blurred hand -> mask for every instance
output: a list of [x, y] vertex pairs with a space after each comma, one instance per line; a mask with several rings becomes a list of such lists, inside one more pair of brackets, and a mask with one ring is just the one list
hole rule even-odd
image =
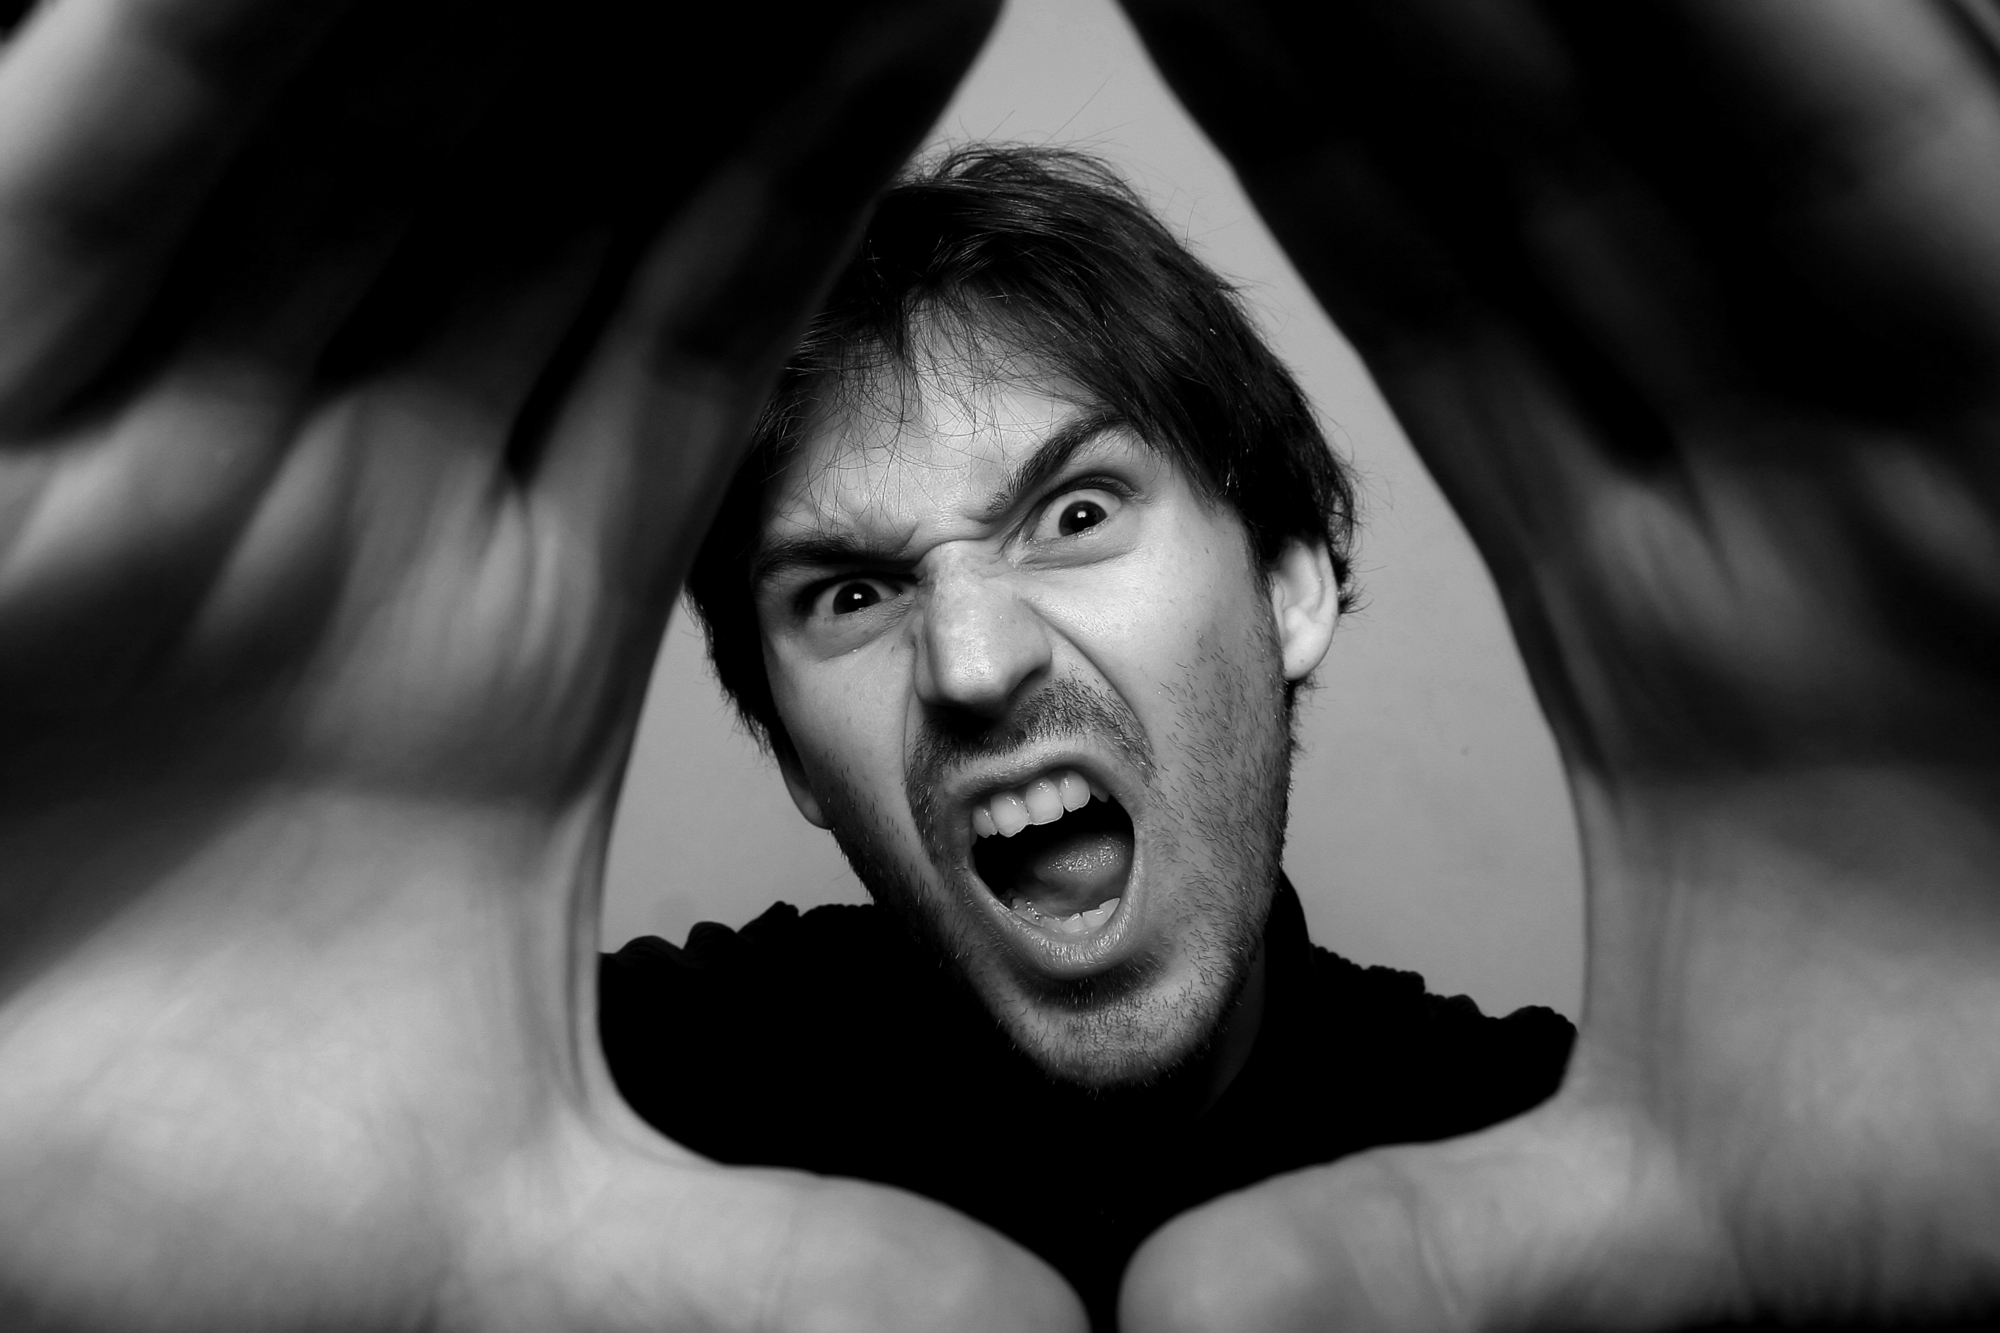
[[606, 737], [633, 708], [680, 572], [776, 363], [863, 205], [931, 115], [983, 26], [983, 4], [880, 0], [834, 5], [656, 6], [214, 0], [63, 0], [32, 16], [0, 67], [0, 438], [6, 448], [0, 505], [0, 710], [35, 756], [33, 784], [105, 782], [99, 745], [201, 763], [309, 768], [319, 778], [554, 804], [620, 758]]
[[882, 1189], [714, 1167], [654, 1138], [617, 1102], [594, 1046], [595, 892], [604, 834], [652, 654], [681, 575], [762, 395], [871, 195], [924, 132], [992, 18], [986, 0], [766, 0], [720, 6], [468, 0], [47, 0], [0, 47], [0, 1002], [0, 1321], [12, 1328], [1046, 1328], [1077, 1320], [1074, 1299], [1037, 1260], [944, 1209]]
[[1134, 1261], [1123, 1306], [1129, 1329], [1659, 1327], [1727, 1319], [1937, 1318], [2000, 1304], [2000, 1149], [1989, 1129], [2000, 1082], [2000, 800], [2000, 100], [1991, 9], [1965, 4], [1711, 0], [1599, 5], [1562, 0], [1126, 1], [1149, 46], [1374, 375], [1490, 566], [1570, 775], [1587, 856], [1590, 950], [1582, 1040], [1562, 1093], [1527, 1118], [1454, 1143], [1380, 1152], [1280, 1179], [1176, 1221]]

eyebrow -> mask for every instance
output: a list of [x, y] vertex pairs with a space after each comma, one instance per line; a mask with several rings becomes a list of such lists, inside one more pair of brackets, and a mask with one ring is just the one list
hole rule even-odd
[[[1030, 456], [1014, 468], [1003, 485], [977, 515], [979, 521], [992, 522], [1020, 504], [1022, 497], [1040, 489], [1069, 464], [1075, 454], [1109, 430], [1125, 424], [1120, 413], [1096, 412], [1072, 420], [1051, 433]], [[886, 548], [849, 535], [825, 533], [772, 539], [761, 544], [750, 568], [750, 586], [757, 589], [784, 573], [799, 568], [894, 564], [902, 558], [900, 550]]]
[[983, 521], [993, 521], [1017, 506], [1022, 497], [1040, 489], [1067, 466], [1075, 454], [1105, 432], [1124, 423], [1117, 413], [1098, 411], [1076, 418], [1051, 433], [1035, 451], [1015, 468], [1001, 488], [977, 516]]
[[763, 544], [752, 563], [750, 574], [750, 588], [759, 589], [782, 574], [801, 568], [893, 564], [900, 554], [851, 537], [828, 535], [775, 538]]

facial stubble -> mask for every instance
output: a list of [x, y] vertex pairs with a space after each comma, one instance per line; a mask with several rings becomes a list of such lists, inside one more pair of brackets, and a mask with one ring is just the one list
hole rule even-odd
[[[888, 813], [840, 774], [820, 793], [837, 842], [866, 889], [968, 986], [1016, 1046], [1052, 1079], [1101, 1090], [1152, 1084], [1203, 1060], [1250, 975], [1279, 877], [1290, 779], [1291, 722], [1274, 629], [1267, 624], [1254, 662], [1234, 660], [1219, 642], [1207, 642], [1179, 678], [1160, 687], [1174, 705], [1169, 751], [1181, 757], [1179, 774], [1162, 772], [1140, 720], [1119, 698], [1065, 678], [1050, 680], [997, 724], [946, 718], [927, 720], [912, 749], [903, 795], [919, 833], [927, 865], [903, 865]], [[1173, 959], [1150, 950], [1089, 978], [1057, 979], [997, 963], [991, 955], [1000, 947], [969, 926], [965, 905], [988, 892], [953, 856], [935, 793], [956, 765], [1067, 738], [1111, 746], [1146, 789], [1150, 911], [1172, 918], [1164, 937], [1176, 943], [1191, 975], [1167, 994], [1157, 990]]]

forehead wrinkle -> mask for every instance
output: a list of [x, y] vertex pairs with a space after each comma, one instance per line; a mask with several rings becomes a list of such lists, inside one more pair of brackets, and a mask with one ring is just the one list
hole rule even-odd
[[[990, 523], [1006, 508], [1021, 479], [1053, 438], [1074, 430], [1081, 407], [1054, 377], [1029, 375], [1025, 359], [956, 358], [948, 363], [933, 353], [920, 364], [872, 375], [866, 385], [851, 383], [828, 402], [793, 465], [803, 470], [777, 497], [768, 520], [785, 527], [828, 532], [843, 528], [871, 534], [870, 546], [880, 545], [886, 527], [906, 546], [928, 519], [947, 514]], [[1010, 387], [1026, 389], [1041, 411], [1008, 413], [1004, 396]]]

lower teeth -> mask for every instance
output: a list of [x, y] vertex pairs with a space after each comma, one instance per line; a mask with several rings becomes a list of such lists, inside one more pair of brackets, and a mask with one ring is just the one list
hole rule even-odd
[[1077, 935], [1091, 932], [1101, 927], [1115, 911], [1121, 900], [1114, 897], [1094, 908], [1059, 918], [1045, 915], [1026, 899], [1017, 897], [1010, 905], [1015, 914], [1035, 925], [1066, 935]]

